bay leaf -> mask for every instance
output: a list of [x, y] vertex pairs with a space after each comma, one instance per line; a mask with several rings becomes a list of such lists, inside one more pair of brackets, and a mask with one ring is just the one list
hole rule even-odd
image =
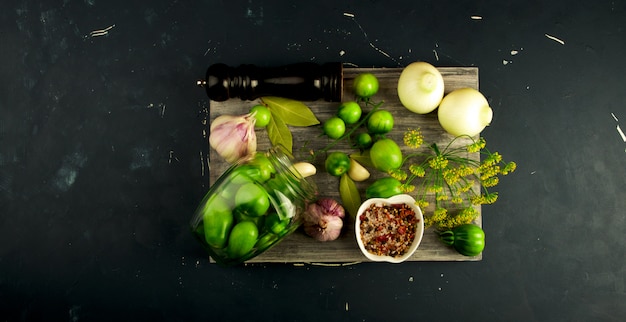
[[339, 191], [343, 206], [348, 213], [350, 215], [354, 218], [357, 214], [357, 212], [362, 202], [360, 195], [355, 183], [347, 174], [343, 174], [340, 179]]
[[262, 100], [269, 108], [274, 113], [286, 124], [288, 125], [305, 127], [320, 124], [320, 122], [309, 107], [300, 101], [279, 97], [263, 97]]
[[270, 110], [272, 114], [270, 121], [266, 128], [268, 133], [269, 140], [273, 146], [282, 145], [291, 153], [293, 148], [293, 139], [292, 134], [290, 130], [281, 117], [275, 114], [273, 110]]
[[358, 162], [362, 165], [368, 167], [374, 167], [369, 154], [369, 150], [366, 150], [361, 152], [357, 152], [350, 154], [350, 158], [351, 158]]

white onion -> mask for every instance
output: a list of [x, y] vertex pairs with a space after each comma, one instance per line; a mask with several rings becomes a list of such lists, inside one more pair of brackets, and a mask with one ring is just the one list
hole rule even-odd
[[424, 62], [413, 62], [403, 69], [399, 78], [397, 90], [399, 98], [403, 106], [414, 113], [423, 114], [429, 113], [436, 109], [443, 97], [444, 93], [444, 82], [441, 73], [431, 64]]
[[442, 127], [449, 133], [456, 136], [465, 135], [474, 136], [480, 133], [492, 120], [493, 113], [486, 98], [477, 90], [470, 88], [461, 88], [448, 93], [443, 99], [439, 105], [438, 114], [439, 121]]

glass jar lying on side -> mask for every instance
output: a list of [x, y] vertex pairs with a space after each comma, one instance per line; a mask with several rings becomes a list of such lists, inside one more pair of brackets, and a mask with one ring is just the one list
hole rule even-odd
[[314, 201], [317, 191], [314, 183], [303, 177], [293, 166], [293, 158], [283, 147], [275, 147], [264, 153], [258, 152], [251, 156], [240, 160], [227, 169], [210, 188], [197, 209], [191, 221], [192, 232], [213, 259], [219, 264], [229, 266], [240, 264], [260, 254], [274, 245], [298, 228], [302, 223], [302, 214], [309, 203]]

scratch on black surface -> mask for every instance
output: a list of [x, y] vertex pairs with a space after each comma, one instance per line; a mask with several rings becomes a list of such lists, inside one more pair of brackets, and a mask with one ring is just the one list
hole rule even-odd
[[363, 34], [370, 47], [372, 47], [372, 48], [386, 57], [390, 59], [394, 62], [399, 66], [402, 66], [398, 61], [389, 55], [389, 54], [373, 44], [369, 38], [368, 34], [367, 33], [361, 25], [356, 19], [354, 14], [345, 12], [343, 15], [349, 18], [356, 24]]

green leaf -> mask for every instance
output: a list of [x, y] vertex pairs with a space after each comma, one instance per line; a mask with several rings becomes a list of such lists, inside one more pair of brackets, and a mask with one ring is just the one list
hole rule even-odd
[[295, 126], [301, 126], [305, 127], [320, 124], [320, 122], [308, 106], [299, 101], [280, 97], [263, 97], [262, 100], [274, 114], [279, 116], [285, 124]]
[[369, 154], [369, 150], [368, 150], [361, 152], [357, 152], [350, 154], [350, 158], [351, 158], [358, 162], [362, 165], [368, 167], [373, 167], [373, 165]]
[[267, 126], [267, 130], [269, 139], [273, 146], [282, 145], [291, 153], [293, 148], [293, 139], [292, 134], [290, 130], [283, 120], [275, 114], [273, 110], [271, 110], [272, 116], [268, 125]]
[[347, 174], [343, 174], [340, 179], [340, 184], [339, 188], [340, 194], [344, 208], [353, 218], [356, 217], [359, 208], [361, 204], [361, 198], [358, 190], [355, 183]]

